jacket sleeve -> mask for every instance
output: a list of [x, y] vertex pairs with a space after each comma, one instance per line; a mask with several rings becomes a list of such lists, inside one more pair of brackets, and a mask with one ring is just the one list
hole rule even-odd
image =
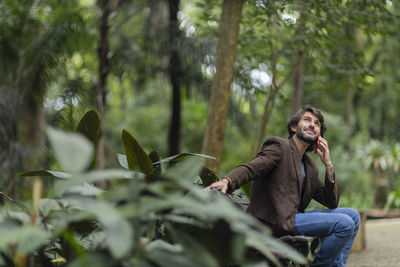
[[338, 207], [340, 194], [340, 190], [338, 181], [335, 177], [335, 173], [333, 174], [334, 178], [334, 183], [332, 183], [328, 178], [326, 174], [325, 177], [325, 182], [318, 178], [319, 182], [320, 182], [315, 190], [313, 198], [318, 202], [327, 207], [331, 209], [336, 208]]
[[279, 164], [281, 156], [281, 146], [280, 142], [272, 140], [267, 141], [263, 146], [261, 150], [252, 161], [246, 164], [241, 165], [237, 167], [225, 176], [230, 178], [231, 182], [230, 186], [229, 191], [232, 192], [248, 182], [261, 177], [266, 177], [269, 172], [276, 166]]

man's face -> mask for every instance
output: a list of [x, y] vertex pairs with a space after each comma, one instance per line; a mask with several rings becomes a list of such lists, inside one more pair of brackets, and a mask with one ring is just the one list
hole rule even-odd
[[309, 112], [305, 112], [304, 114], [298, 123], [297, 126], [292, 126], [292, 131], [296, 132], [296, 136], [301, 140], [311, 144], [316, 142], [318, 137], [320, 134], [320, 130], [321, 124], [319, 120], [313, 113]]

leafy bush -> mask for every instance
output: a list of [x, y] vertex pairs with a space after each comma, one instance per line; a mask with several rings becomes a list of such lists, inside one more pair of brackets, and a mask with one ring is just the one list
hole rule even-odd
[[[78, 128], [90, 125], [85, 134], [91, 141], [77, 133], [66, 133], [59, 130], [48, 128], [47, 134], [57, 160], [64, 170], [60, 171], [45, 170], [21, 173], [27, 179], [33, 179], [33, 203], [18, 203], [9, 199], [0, 214], [0, 265], [17, 266], [57, 266], [61, 265], [76, 266], [216, 266], [237, 265], [250, 266], [257, 264], [268, 266], [268, 262], [280, 265], [276, 255], [289, 258], [296, 262], [303, 263], [305, 259], [292, 249], [272, 237], [268, 228], [261, 223], [238, 208], [224, 196], [215, 191], [205, 192], [196, 182], [200, 180], [199, 173], [210, 182], [216, 177], [203, 169], [203, 158], [208, 156], [188, 153], [179, 155], [160, 161], [154, 151], [148, 156], [136, 140], [126, 131], [122, 131], [122, 139], [125, 149], [126, 155], [117, 155], [123, 169], [94, 170], [93, 160], [94, 150], [92, 144], [96, 143], [97, 137], [92, 131], [96, 132], [98, 126], [90, 116], [84, 116]], [[38, 176], [48, 176], [56, 178], [53, 198], [41, 198], [42, 182]], [[93, 185], [101, 181], [108, 181], [110, 185], [105, 191]], [[161, 164], [177, 161], [177, 163], [161, 172]]]

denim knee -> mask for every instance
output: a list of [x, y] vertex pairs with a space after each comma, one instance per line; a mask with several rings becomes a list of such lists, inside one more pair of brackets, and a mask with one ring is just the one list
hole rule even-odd
[[346, 214], [351, 217], [354, 223], [354, 228], [355, 230], [358, 229], [360, 222], [360, 213], [356, 210], [352, 208], [345, 208], [345, 214]]
[[344, 214], [340, 214], [339, 216], [338, 214], [337, 222], [335, 225], [335, 227], [334, 231], [336, 235], [344, 237], [349, 237], [349, 239], [358, 226], [353, 220], [350, 216]]
[[354, 214], [353, 217], [356, 225], [359, 225], [360, 221], [360, 214], [357, 210], [353, 209], [350, 208], [350, 209], [353, 213]]

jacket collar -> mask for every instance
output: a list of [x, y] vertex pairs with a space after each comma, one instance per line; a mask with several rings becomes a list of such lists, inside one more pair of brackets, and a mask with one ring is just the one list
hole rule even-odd
[[289, 143], [292, 149], [293, 152], [294, 150], [297, 154], [299, 153], [296, 143], [293, 138], [294, 137], [290, 137], [289, 139]]

